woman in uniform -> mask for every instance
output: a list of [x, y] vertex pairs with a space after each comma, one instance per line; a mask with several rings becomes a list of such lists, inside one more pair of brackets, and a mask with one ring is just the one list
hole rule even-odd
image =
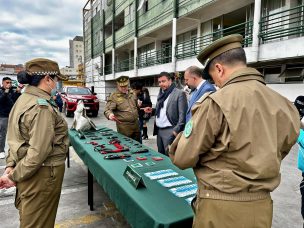
[[19, 83], [28, 84], [27, 88], [17, 101], [10, 114], [9, 118], [7, 140], [9, 148], [9, 152], [6, 162], [6, 167], [4, 175], [0, 179], [0, 188], [8, 188], [16, 185], [16, 193], [15, 206], [19, 210], [20, 220], [20, 227], [54, 227], [55, 220], [60, 196], [62, 183], [65, 169], [65, 161], [68, 150], [69, 143], [68, 136], [68, 127], [66, 122], [60, 114], [54, 101], [51, 96], [51, 92], [56, 89], [56, 81], [66, 79], [60, 73], [58, 65], [56, 62], [46, 59], [38, 58], [30, 61], [25, 64], [25, 71], [21, 72], [17, 75]]

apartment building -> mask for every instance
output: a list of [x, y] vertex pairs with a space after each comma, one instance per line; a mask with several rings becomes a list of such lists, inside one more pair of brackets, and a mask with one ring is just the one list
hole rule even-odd
[[70, 64], [70, 68], [74, 68], [77, 69], [79, 64], [82, 64], [84, 60], [84, 52], [83, 37], [81, 36], [76, 36], [72, 39], [74, 40], [69, 40], [69, 52]]
[[180, 76], [181, 80], [184, 70], [191, 65], [203, 66], [196, 60], [196, 56], [202, 49], [215, 40], [226, 35], [237, 33], [242, 34], [244, 38], [243, 44], [247, 57], [249, 65], [255, 67], [265, 75], [266, 82], [275, 85], [283, 85], [289, 88], [304, 91], [303, 83], [304, 55], [304, 0], [245, 0], [241, 1], [227, 0], [202, 0], [198, 1], [188, 0], [88, 0], [84, 6], [83, 13], [84, 61], [85, 66], [86, 84], [94, 87], [100, 98], [104, 101], [115, 87], [115, 78], [124, 75], [130, 76], [131, 80], [141, 80], [148, 89], [152, 95], [152, 99], [154, 103], [158, 92], [157, 75], [162, 71], [167, 71]]

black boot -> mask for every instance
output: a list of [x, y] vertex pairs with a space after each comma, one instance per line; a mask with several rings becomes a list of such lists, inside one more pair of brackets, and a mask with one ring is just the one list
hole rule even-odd
[[147, 131], [147, 127], [143, 127], [143, 137], [141, 137], [145, 140], [148, 139]]

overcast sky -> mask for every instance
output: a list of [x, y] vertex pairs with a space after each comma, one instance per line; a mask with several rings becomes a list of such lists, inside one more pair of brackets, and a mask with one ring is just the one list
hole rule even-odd
[[0, 63], [13, 64], [23, 64], [27, 61], [33, 58], [40, 57], [49, 58], [58, 62], [61, 68], [69, 64], [69, 40], [78, 35], [82, 36], [82, 9], [86, 2], [85, 0], [0, 0]]

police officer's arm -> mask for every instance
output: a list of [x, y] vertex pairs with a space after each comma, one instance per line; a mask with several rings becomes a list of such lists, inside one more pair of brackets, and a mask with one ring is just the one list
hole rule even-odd
[[222, 112], [217, 104], [211, 99], [207, 98], [198, 106], [193, 109], [197, 109], [193, 115], [192, 119], [192, 128], [190, 121], [187, 124], [184, 132], [179, 134], [176, 139], [170, 147], [170, 152], [169, 150], [170, 157], [174, 164], [180, 168], [184, 169], [196, 166], [201, 156], [202, 156], [210, 150], [215, 142], [217, 137], [222, 131], [226, 131], [228, 128], [227, 122], [225, 120]]
[[40, 168], [53, 148], [53, 141], [55, 134], [54, 128], [55, 118], [51, 112], [48, 106], [35, 106], [34, 115], [30, 115], [26, 116], [24, 122], [30, 123], [29, 126], [29, 137], [30, 135], [29, 143], [29, 147], [25, 156], [18, 162], [13, 171], [9, 174], [9, 178], [16, 182], [20, 182], [29, 178]]
[[14, 167], [15, 165], [15, 163], [13, 158], [10, 152], [10, 148], [8, 151], [8, 156], [6, 158], [6, 168], [10, 167]]
[[117, 106], [117, 105], [114, 99], [114, 95], [112, 94], [111, 94], [106, 104], [104, 114], [107, 119], [109, 119], [109, 115], [112, 114], [113, 114], [113, 110], [116, 110]]
[[188, 107], [187, 98], [185, 92], [181, 91], [181, 93], [179, 95], [177, 103], [178, 107], [178, 115], [179, 117], [177, 125], [173, 128], [173, 131], [178, 134], [179, 132], [183, 131], [185, 124], [186, 118], [186, 114]]

